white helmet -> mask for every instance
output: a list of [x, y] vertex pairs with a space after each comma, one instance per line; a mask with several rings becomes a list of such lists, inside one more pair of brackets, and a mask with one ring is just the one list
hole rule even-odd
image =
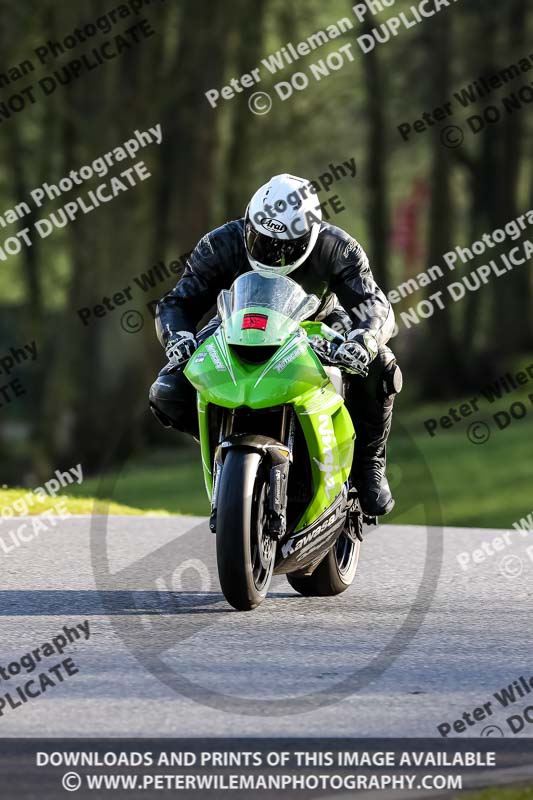
[[273, 177], [254, 194], [248, 206], [245, 217], [244, 236], [247, 254], [251, 267], [267, 276], [287, 275], [298, 267], [308, 257], [317, 241], [322, 219], [321, 209], [314, 186], [307, 180], [287, 174], [282, 174]]

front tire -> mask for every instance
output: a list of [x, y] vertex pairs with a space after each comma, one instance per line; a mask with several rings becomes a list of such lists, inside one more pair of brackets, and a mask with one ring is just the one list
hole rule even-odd
[[354, 542], [346, 534], [342, 533], [315, 570], [310, 576], [300, 575], [296, 573], [286, 575], [290, 585], [300, 594], [307, 597], [318, 596], [334, 596], [346, 591], [353, 582], [357, 569], [359, 558], [361, 541]]
[[217, 511], [216, 539], [218, 571], [221, 587], [226, 600], [238, 611], [248, 611], [257, 607], [266, 597], [273, 573], [276, 550], [276, 544], [265, 532], [269, 487], [269, 475], [258, 453], [239, 449], [231, 449], [225, 459], [218, 493], [219, 501]]

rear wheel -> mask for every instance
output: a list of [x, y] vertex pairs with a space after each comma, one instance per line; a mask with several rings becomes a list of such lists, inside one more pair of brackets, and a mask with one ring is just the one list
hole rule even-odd
[[357, 570], [361, 541], [354, 542], [346, 533], [342, 533], [315, 570], [310, 576], [294, 574], [287, 574], [288, 582], [296, 591], [304, 596], [333, 596], [344, 592], [353, 582]]
[[219, 501], [217, 511], [217, 531], [216, 535], [218, 572], [222, 590], [227, 601], [237, 610], [248, 611], [258, 606], [266, 596], [272, 576], [276, 551], [276, 543], [266, 532], [269, 486], [269, 474], [264, 466], [258, 453], [232, 448], [225, 459], [218, 493]]

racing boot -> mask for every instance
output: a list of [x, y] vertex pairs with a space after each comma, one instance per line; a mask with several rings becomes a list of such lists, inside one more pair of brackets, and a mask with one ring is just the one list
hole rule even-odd
[[383, 516], [391, 511], [395, 504], [385, 472], [386, 468], [386, 447], [391, 428], [395, 395], [402, 389], [402, 374], [389, 348], [384, 348], [371, 366], [367, 379], [356, 378], [351, 382], [349, 408], [356, 432], [355, 452], [351, 475], [352, 483], [357, 489], [361, 507], [365, 515], [372, 517]]
[[367, 516], [376, 517], [382, 516], [390, 512], [395, 504], [385, 472], [386, 468], [386, 444], [391, 427], [394, 398], [389, 398], [381, 406], [379, 418], [377, 412], [374, 419], [359, 420], [355, 422], [356, 438], [355, 455], [352, 470], [352, 480], [357, 490], [362, 510]]

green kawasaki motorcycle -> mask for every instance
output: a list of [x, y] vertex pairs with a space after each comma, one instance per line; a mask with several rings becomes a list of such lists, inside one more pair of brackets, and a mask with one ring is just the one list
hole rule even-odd
[[343, 399], [343, 382], [339, 368], [323, 365], [315, 353], [309, 338], [319, 336], [338, 344], [343, 338], [321, 322], [307, 321], [318, 309], [320, 302], [288, 277], [265, 277], [253, 271], [240, 276], [229, 291], [219, 293], [218, 310], [222, 325], [193, 353], [184, 374], [197, 390], [200, 438], [205, 483], [211, 502], [210, 528], [216, 534], [218, 570], [223, 594], [236, 610], [252, 610], [266, 597], [273, 574], [285, 573], [291, 586], [304, 596], [329, 596], [344, 592], [354, 580], [359, 557], [363, 518], [349, 475], [353, 457], [355, 432]]

